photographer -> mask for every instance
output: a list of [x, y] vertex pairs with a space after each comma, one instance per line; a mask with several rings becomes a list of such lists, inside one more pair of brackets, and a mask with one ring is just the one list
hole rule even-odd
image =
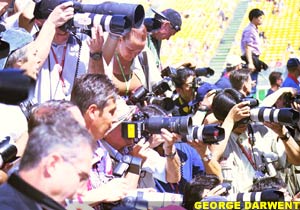
[[242, 64], [246, 64], [245, 63], [239, 56], [235, 55], [228, 55], [226, 59], [226, 66], [225, 71], [224, 71], [222, 76], [221, 77], [215, 84], [217, 87], [218, 88], [222, 89], [226, 88], [230, 88], [232, 87], [230, 82], [229, 79], [230, 75], [233, 71], [242, 69]]
[[[169, 161], [174, 161], [175, 165], [180, 168], [181, 177], [182, 178], [176, 181], [176, 179], [172, 181], [168, 180], [168, 183], [162, 181], [158, 179], [155, 180], [156, 184], [156, 189], [161, 192], [182, 193], [186, 183], [190, 181], [192, 178], [198, 174], [202, 174], [205, 170], [201, 158], [196, 151], [196, 150], [186, 143], [184, 142], [178, 142], [170, 141], [169, 138], [164, 137], [166, 132], [165, 129], [161, 129], [165, 132], [161, 134], [163, 138], [158, 135], [153, 134], [149, 140], [150, 144], [150, 147], [157, 151], [160, 155], [164, 157], [168, 157], [168, 153], [167, 148], [169, 147], [173, 147], [173, 154], [176, 153], [176, 157], [178, 154], [179, 160], [167, 158], [167, 160], [170, 165]], [[154, 105], [149, 105], [142, 108], [141, 111], [148, 116], [167, 116], [165, 111], [158, 106]], [[170, 167], [167, 170], [168, 173], [175, 170]]]
[[229, 78], [232, 86], [232, 88], [236, 89], [238, 91], [245, 97], [249, 96], [251, 92], [251, 89], [254, 84], [254, 83], [251, 78], [251, 73], [249, 69], [245, 68], [238, 70], [231, 73]]
[[188, 103], [194, 99], [195, 95], [196, 87], [197, 89], [195, 82], [196, 75], [194, 71], [190, 68], [186, 67], [182, 67], [178, 69], [177, 69], [176, 73], [177, 74], [172, 77], [172, 81], [174, 82], [176, 89], [176, 93], [178, 93], [178, 97], [174, 101], [175, 106], [179, 111], [179, 115], [182, 116], [188, 115], [193, 113], [192, 107], [190, 107]]
[[194, 178], [185, 186], [184, 191], [183, 198], [183, 202], [182, 206], [186, 209], [188, 210], [190, 209], [194, 209], [195, 202], [204, 201], [227, 201], [226, 197], [223, 197], [224, 193], [228, 195], [228, 189], [219, 184], [221, 183], [217, 176], [213, 175], [207, 175], [209, 174], [206, 175], [199, 175]]
[[[280, 151], [274, 151], [274, 145], [278, 143], [275, 134], [259, 123], [251, 123], [247, 120], [244, 119], [235, 123], [233, 131], [230, 135], [224, 153], [221, 153], [220, 163], [222, 167], [223, 177], [224, 175], [224, 181], [231, 182], [232, 186], [233, 192], [245, 192], [250, 189], [255, 179], [267, 176], [272, 176], [277, 173], [276, 169], [274, 167], [273, 162], [277, 163], [279, 168], [285, 167], [285, 155]], [[215, 96], [213, 103], [213, 112], [217, 119], [221, 120], [221, 121], [225, 119], [230, 109], [235, 105], [241, 102], [241, 93], [233, 89], [226, 89]], [[249, 106], [246, 100], [242, 106]], [[249, 117], [250, 112], [248, 107], [248, 113]], [[218, 106], [222, 103], [222, 107]], [[280, 146], [275, 148], [280, 148]]]
[[120, 38], [114, 52], [114, 55], [111, 60], [107, 67], [105, 65], [105, 69], [104, 73], [112, 80], [119, 90], [119, 94], [126, 97], [130, 96], [136, 89], [142, 85], [147, 89], [151, 90], [153, 85], [158, 82], [162, 79], [158, 70], [155, 66], [153, 58], [149, 55], [148, 50], [146, 46], [146, 40], [147, 32], [144, 24], [138, 28], [133, 28], [125, 35]]
[[[99, 74], [87, 74], [79, 77], [75, 82], [71, 96], [71, 101], [75, 103], [79, 108], [84, 118], [87, 128], [93, 136], [95, 142], [97, 143], [97, 147], [94, 151], [93, 162], [89, 181], [86, 187], [87, 191], [78, 196], [78, 201], [82, 200], [82, 201], [86, 202], [92, 206], [103, 207], [103, 202], [113, 202], [118, 201], [125, 196], [130, 189], [135, 189], [137, 185], [139, 174], [128, 173], [125, 178], [113, 177], [113, 162], [107, 149], [104, 145], [106, 141], [103, 140], [104, 136], [111, 127], [113, 122], [118, 120], [113, 117], [117, 106], [116, 101], [119, 96], [117, 94], [117, 90], [110, 79], [107, 76]], [[134, 173], [140, 173], [137, 169]], [[126, 112], [126, 116], [130, 114]]]
[[148, 34], [147, 41], [147, 45], [151, 51], [156, 60], [156, 64], [157, 68], [161, 69], [160, 55], [160, 51], [162, 42], [162, 40], [166, 39], [169, 40], [171, 36], [175, 35], [176, 33], [180, 31], [182, 23], [181, 15], [176, 11], [173, 9], [169, 8], [161, 12], [156, 12], [156, 11], [152, 9], [152, 10], [155, 14], [154, 19], [160, 22], [161, 23], [161, 27], [159, 29]]
[[300, 75], [300, 60], [299, 62], [298, 58], [290, 58], [288, 61], [286, 67], [287, 65], [288, 74], [286, 78], [284, 80], [282, 84], [282, 87], [292, 87], [298, 90], [300, 90], [299, 82], [298, 79]]
[[[68, 30], [63, 27], [56, 25], [53, 32], [53, 37], [49, 46], [48, 51], [44, 51], [46, 54], [42, 63], [41, 62], [42, 67], [38, 76], [35, 94], [35, 100], [38, 102], [43, 102], [52, 99], [65, 99], [69, 100], [74, 80], [79, 75], [89, 72], [96, 72], [99, 68], [103, 67], [102, 58], [95, 58], [94, 53], [100, 53], [103, 44], [103, 40], [101, 27], [96, 25], [91, 31], [91, 37], [87, 36], [86, 34], [80, 33], [73, 34]], [[44, 0], [36, 5], [34, 12], [34, 16], [41, 24], [43, 29], [48, 19], [51, 15], [49, 15], [49, 8], [52, 2], [48, 0]], [[69, 14], [67, 18], [72, 19], [74, 15], [73, 1], [67, 1], [67, 2], [60, 4], [56, 7], [64, 6], [66, 10], [65, 14]], [[38, 40], [40, 34], [37, 37]]]
[[[176, 183], [180, 180], [179, 161], [178, 155], [174, 146], [174, 142], [179, 138], [178, 134], [172, 133], [165, 129], [161, 129], [161, 134], [151, 134], [151, 136], [146, 136], [141, 138], [141, 140], [134, 144], [134, 139], [128, 139], [123, 137], [121, 130], [122, 125], [120, 120], [106, 136], [105, 139], [113, 148], [126, 155], [127, 153], [135, 157], [139, 157], [143, 160], [142, 165], [140, 178], [138, 188], [155, 188], [155, 182], [154, 178], [159, 180], [165, 183]], [[160, 148], [165, 152], [166, 156], [160, 156], [157, 152], [152, 149], [152, 142], [156, 141], [160, 144], [164, 141], [164, 147]], [[119, 115], [124, 112], [126, 106], [125, 102], [121, 102], [120, 107], [118, 105]], [[148, 106], [141, 108], [141, 113], [147, 113]], [[153, 105], [148, 105], [151, 107]]]

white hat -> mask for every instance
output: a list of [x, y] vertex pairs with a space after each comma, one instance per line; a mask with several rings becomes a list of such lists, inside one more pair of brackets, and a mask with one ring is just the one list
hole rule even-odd
[[240, 64], [245, 64], [245, 61], [242, 60], [240, 56], [234, 55], [228, 55], [226, 59], [226, 68], [232, 68]]
[[111, 127], [106, 133], [107, 134], [117, 127], [119, 125], [124, 121], [127, 120], [131, 120], [132, 115], [136, 112], [137, 108], [137, 106], [133, 105], [127, 105], [125, 100], [122, 98], [120, 97], [116, 99], [116, 109], [114, 113], [112, 126]]

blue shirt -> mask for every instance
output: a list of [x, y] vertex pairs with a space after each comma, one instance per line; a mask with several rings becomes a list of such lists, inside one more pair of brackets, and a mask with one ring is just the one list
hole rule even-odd
[[232, 88], [232, 86], [228, 77], [229, 76], [224, 75], [214, 84], [218, 87], [217, 88], [223, 89], [228, 88]]
[[294, 81], [296, 80], [294, 79], [289, 75], [288, 75], [282, 84], [282, 87], [288, 87], [297, 88], [295, 89], [300, 90], [299, 83], [298, 81]]
[[179, 183], [177, 184], [164, 183], [157, 180], [155, 180], [157, 190], [160, 192], [181, 193], [182, 195], [184, 188], [185, 184], [191, 180], [195, 175], [204, 173], [205, 169], [202, 161], [200, 156], [195, 149], [188, 144], [183, 142], [177, 142], [179, 143], [175, 143], [175, 146], [181, 162], [181, 179]]

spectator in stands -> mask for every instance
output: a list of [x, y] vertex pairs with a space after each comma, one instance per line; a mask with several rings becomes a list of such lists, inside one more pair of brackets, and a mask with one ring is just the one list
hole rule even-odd
[[94, 146], [92, 138], [88, 131], [75, 120], [68, 119], [52, 124], [43, 124], [36, 127], [30, 135], [27, 146], [21, 161], [18, 174], [14, 173], [9, 177], [8, 182], [4, 184], [0, 187], [1, 196], [0, 209], [29, 209], [33, 210], [44, 209], [64, 209], [65, 204], [65, 199], [70, 199], [74, 196], [81, 185], [87, 182], [92, 161], [92, 153]]
[[282, 74], [281, 72], [273, 71], [275, 72], [271, 72], [269, 76], [269, 80], [271, 87], [268, 91], [266, 95], [267, 96], [269, 95], [280, 88], [282, 84], [283, 81]]
[[250, 71], [249, 69], [243, 68], [245, 69], [240, 69], [242, 70], [232, 72], [230, 76], [230, 82], [232, 86], [232, 88], [236, 89], [238, 91], [243, 94], [244, 97], [249, 96], [251, 92], [251, 87], [252, 89], [253, 82], [251, 78]]
[[251, 95], [254, 95], [256, 92], [256, 86], [257, 82], [258, 74], [262, 69], [266, 70], [269, 66], [259, 59], [260, 54], [261, 56], [262, 51], [260, 43], [260, 39], [258, 30], [258, 26], [259, 26], [263, 23], [263, 19], [264, 13], [262, 10], [255, 8], [256, 9], [252, 9], [249, 13], [249, 17], [250, 23], [243, 31], [241, 39], [241, 45], [242, 59], [246, 61], [251, 72], [251, 77], [254, 82], [255, 80], [255, 86], [253, 86], [251, 91]]
[[299, 81], [298, 81], [300, 73], [300, 62], [298, 58], [290, 58], [287, 63], [287, 67], [288, 73], [287, 77], [285, 79], [282, 84], [282, 87], [292, 87], [298, 89], [296, 90], [300, 90]]
[[179, 32], [181, 28], [182, 22], [181, 16], [178, 12], [173, 9], [169, 8], [161, 12], [158, 12], [152, 9], [152, 10], [155, 14], [154, 18], [160, 21], [161, 22], [161, 26], [159, 30], [155, 31], [148, 35], [147, 44], [147, 45], [152, 52], [156, 60], [156, 63], [157, 67], [161, 69], [160, 55], [160, 51], [162, 42], [162, 40], [166, 39], [169, 40], [169, 38]]
[[245, 63], [239, 56], [235, 55], [228, 55], [226, 61], [226, 67], [225, 71], [219, 80], [215, 83], [216, 87], [221, 89], [230, 88], [232, 87], [230, 82], [229, 79], [230, 74], [235, 70], [239, 70], [242, 68], [242, 64], [246, 64]]

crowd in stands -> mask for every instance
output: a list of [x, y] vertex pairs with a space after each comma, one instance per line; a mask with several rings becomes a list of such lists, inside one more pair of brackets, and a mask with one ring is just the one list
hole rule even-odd
[[[299, 129], [300, 111], [299, 91], [300, 61], [295, 57], [287, 59], [287, 77], [280, 72], [272, 72], [269, 77], [270, 89], [261, 104], [255, 97], [258, 72], [267, 70], [268, 66], [263, 60], [259, 31], [265, 15], [264, 11], [258, 8], [251, 9], [248, 15], [249, 24], [244, 28], [240, 42], [242, 54], [231, 54], [227, 56], [225, 68], [219, 80], [214, 83], [207, 79], [213, 70], [209, 68], [197, 68], [196, 63], [183, 62], [176, 68], [166, 67], [162, 55], [165, 43], [180, 44], [174, 38], [192, 23], [191, 18], [202, 19], [210, 31], [210, 21], [217, 21], [219, 30], [223, 31], [230, 17], [221, 4], [209, 19], [205, 10], [196, 17], [183, 10], [179, 12], [172, 7], [161, 10], [152, 9], [152, 19], [159, 27], [153, 28], [146, 24], [143, 6], [137, 4], [109, 2], [109, 8], [116, 16], [127, 23], [120, 28], [109, 16], [82, 14], [77, 10], [92, 9], [82, 1], [42, 0], [38, 1], [0, 1], [0, 85], [0, 118], [0, 178], [0, 209], [22, 209], [26, 210], [57, 209], [150, 209], [154, 208], [191, 210], [197, 201], [242, 201], [238, 193], [262, 192], [268, 194], [267, 198], [273, 200], [274, 195], [278, 201], [298, 201], [300, 188], [297, 167], [300, 163]], [[182, 49], [193, 51], [193, 41], [182, 44]], [[213, 44], [210, 39], [204, 39], [207, 54]], [[280, 14], [280, 1], [274, 12]], [[138, 7], [141, 17], [133, 13]], [[111, 21], [108, 29], [106, 21]], [[27, 85], [19, 87], [19, 82]]]

